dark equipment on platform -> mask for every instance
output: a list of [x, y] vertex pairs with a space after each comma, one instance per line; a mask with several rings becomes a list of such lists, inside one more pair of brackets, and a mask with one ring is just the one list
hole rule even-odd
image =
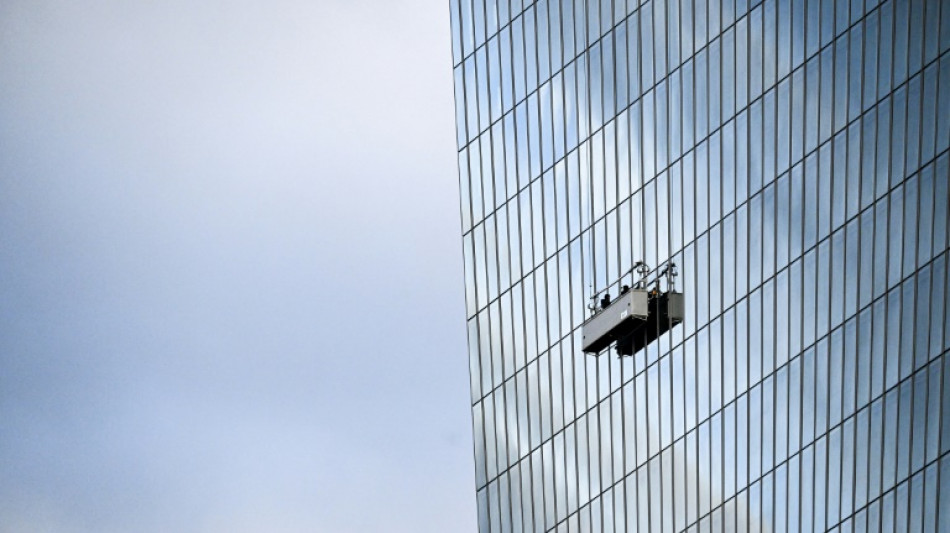
[[[636, 270], [642, 278], [631, 288], [624, 285], [619, 296], [611, 302], [609, 294], [604, 294], [599, 308], [590, 306], [594, 314], [582, 326], [582, 348], [584, 352], [597, 354], [615, 342], [619, 356], [629, 356], [641, 350], [684, 320], [684, 303], [683, 294], [675, 291], [674, 281], [677, 274], [675, 264], [669, 263], [652, 281], [648, 280], [650, 271], [644, 263], [637, 263], [632, 270]], [[660, 290], [660, 279], [666, 277], [668, 287], [665, 292]], [[591, 299], [596, 302], [596, 293]]]

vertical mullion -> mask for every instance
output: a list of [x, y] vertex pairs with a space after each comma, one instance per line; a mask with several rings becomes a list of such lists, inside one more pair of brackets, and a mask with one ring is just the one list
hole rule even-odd
[[[534, 471], [541, 466], [535, 464], [535, 457], [533, 444], [529, 434], [529, 449], [525, 458], [522, 464], [527, 466], [527, 474], [522, 469], [522, 487], [524, 487], [524, 479], [526, 475], [529, 482], [530, 491], [528, 498], [531, 504], [530, 514], [532, 527], [537, 527], [539, 511], [536, 508], [534, 493], [537, 489], [534, 486]], [[526, 290], [523, 296], [523, 304], [526, 308], [530, 307], [534, 309], [533, 313], [535, 328], [546, 327], [546, 325], [538, 324], [537, 301], [537, 284], [535, 275], [535, 283], [532, 283], [532, 290], [530, 295]], [[530, 101], [528, 97], [531, 93], [537, 93], [537, 87], [533, 87], [527, 84], [531, 81], [527, 79], [528, 65], [528, 61], [531, 60], [535, 61], [535, 72], [537, 72], [537, 47], [535, 44], [535, 58], [530, 58], [525, 55], [523, 64], [526, 70], [525, 77], [526, 77], [524, 105], [527, 107]], [[527, 203], [527, 208], [533, 211], [534, 207], [533, 194], [532, 188], [529, 184], [534, 180], [533, 171], [529, 164], [528, 168], [529, 175], [526, 181], [526, 186], [522, 192], [522, 194], [528, 195], [529, 199]], [[534, 416], [539, 416], [540, 413], [532, 413], [532, 395], [530, 394], [531, 386], [528, 382], [525, 401], [529, 417]], [[527, 143], [527, 148], [530, 152], [532, 144], [530, 137], [531, 129], [528, 124], [525, 124]], [[523, 40], [523, 45], [522, 50], [527, 51], [527, 39], [536, 39], [536, 36], [527, 35], [527, 32], [522, 32]], [[525, 354], [528, 359], [527, 365], [532, 364], [532, 359], [537, 367], [538, 364], [536, 354]], [[529, 16], [534, 16], [534, 9], [525, 9], [522, 15], [522, 20], [524, 20]], [[534, 212], [529, 212], [526, 219], [524, 214], [520, 217], [533, 224], [534, 216]], [[535, 273], [541, 270], [541, 267], [536, 267], [534, 258], [530, 267]], [[529, 110], [528, 111], [525, 116], [529, 124], [533, 118]], [[535, 335], [537, 338], [537, 331], [525, 331], [526, 335]], [[530, 380], [530, 372], [525, 367], [526, 380]], [[543, 242], [541, 243], [533, 243], [532, 247], [541, 246], [543, 251]], [[544, 349], [538, 345], [537, 349], [539, 352]], [[541, 513], [543, 514], [543, 496]], [[524, 501], [524, 494], [522, 491], [522, 501]], [[538, 107], [538, 112], [540, 115], [540, 107]], [[534, 408], [539, 409], [540, 405]], [[523, 514], [526, 511], [522, 509]]]
[[[893, 143], [891, 139], [891, 132], [886, 132], [886, 147], [887, 183], [881, 201], [887, 202], [888, 226], [894, 215], [892, 203], [894, 189], [891, 185], [890, 170], [893, 166], [891, 160], [893, 156]], [[889, 408], [886, 401], [887, 397], [887, 363], [888, 351], [885, 347], [883, 390], [880, 397], [882, 404], [881, 424], [882, 432], [882, 439], [881, 448], [882, 454], [881, 465], [883, 469], [885, 462], [884, 454], [887, 438], [884, 434], [887, 427], [887, 415]], [[891, 311], [887, 303], [890, 298], [890, 242], [886, 249], [887, 259], [881, 267], [884, 271], [884, 290], [881, 296], [885, 303], [882, 307], [884, 315], [882, 324], [889, 324]], [[892, 127], [894, 118], [894, 48], [892, 44], [890, 51], [888, 74], [888, 92], [880, 101], [886, 98], [890, 101], [888, 107], [888, 125]], [[879, 28], [878, 36], [882, 41], [893, 42], [895, 12], [892, 8], [889, 27], [885, 28], [883, 15], [879, 20]], [[888, 337], [890, 333], [888, 327], [884, 327], [881, 333], [886, 347], [889, 341]], [[878, 54], [878, 85], [880, 86], [882, 55], [879, 49]], [[889, 227], [884, 227], [880, 229], [888, 236], [886, 240], [889, 240]], [[881, 487], [882, 493], [886, 490], [884, 486], [884, 480], [882, 475]], [[879, 222], [875, 220], [875, 232]], [[880, 158], [876, 158], [878, 167], [880, 163]]]
[[[621, 465], [622, 475], [619, 483], [626, 485], [625, 480], [631, 475], [628, 469], [626, 449], [628, 449], [627, 444], [628, 434], [627, 436], [626, 412], [627, 408], [626, 395], [623, 394], [626, 379], [624, 375], [624, 365], [620, 364], [620, 388], [618, 394], [621, 394], [621, 419], [624, 423], [621, 424], [623, 451], [621, 455]], [[629, 68], [624, 67], [624, 71], [627, 77], [624, 83], [628, 93], [622, 99], [623, 104], [622, 106], [626, 111], [626, 117], [622, 124], [617, 120], [617, 128], [627, 128], [627, 133], [625, 137], [629, 145], [630, 134], [629, 129], [629, 117], [631, 113], [629, 103], [629, 97], [630, 85], [629, 81], [630, 75]], [[629, 491], [624, 490], [623, 494], [624, 524], [624, 532], [628, 521], [626, 517], [630, 510], [631, 503], [629, 499]], [[632, 196], [623, 199], [617, 198], [621, 203], [629, 201], [631, 205], [628, 211], [629, 215], [626, 220], [619, 219], [618, 224], [626, 224], [632, 226]], [[628, 44], [630, 39], [629, 30], [624, 31], [624, 42], [619, 44], [624, 47], [625, 51], [624, 56], [629, 65], [630, 48]], [[625, 157], [628, 168], [624, 173], [627, 177], [628, 183], [626, 188], [629, 194], [631, 188], [629, 182], [631, 174], [630, 167], [630, 157]], [[629, 28], [628, 20], [630, 16], [627, 16], [619, 22]], [[620, 149], [628, 149], [627, 146], [620, 147], [619, 142], [617, 146], [618, 154]], [[615, 49], [614, 58], [615, 64], [617, 64], [617, 54]], [[629, 437], [635, 441], [636, 435], [634, 434]], [[618, 235], [622, 236], [624, 232], [618, 230]], [[633, 235], [631, 226], [628, 235]], [[631, 381], [636, 376], [631, 376]], [[616, 11], [616, 3], [614, 7]], [[631, 383], [631, 391], [633, 387]]]
[[[590, 128], [591, 106], [590, 90], [591, 64], [589, 50], [589, 43], [587, 17], [589, 10], [588, 0], [584, 0], [584, 20], [580, 21], [581, 28], [584, 38], [582, 55], [588, 56], [585, 62], [587, 83], [585, 83], [587, 114], [586, 120], [588, 124], [585, 132], [587, 137], [580, 140], [581, 147], [586, 144], [587, 161], [580, 162], [587, 165], [587, 182], [588, 211], [587, 224], [590, 224], [586, 229], [590, 273], [587, 273], [592, 287], [594, 279], [592, 273], [596, 271], [595, 264], [595, 257], [593, 253], [593, 211], [591, 149], [591, 132]], [[593, 498], [590, 492], [589, 474], [592, 468], [589, 449], [590, 437], [590, 405], [585, 410], [587, 420], [585, 426], [585, 433], [583, 437], [587, 443], [588, 454], [583, 460], [587, 462], [588, 481], [587, 485], [588, 501], [583, 503], [578, 500], [580, 506], [589, 506]], [[585, 375], [585, 399], [590, 397], [589, 389], [590, 377]], [[575, 30], [579, 23], [575, 15]], [[595, 373], [595, 384], [597, 378]]]
[[[647, 460], [643, 468], [646, 468], [648, 485], [651, 492], [655, 488], [659, 489], [661, 499], [663, 491], [662, 463], [659, 448], [652, 458], [649, 452], [651, 439], [650, 434], [656, 431], [658, 444], [663, 435], [659, 427], [650, 427], [649, 422], [650, 418], [651, 404], [656, 402], [656, 413], [660, 414], [661, 403], [659, 396], [660, 392], [651, 390], [649, 374], [650, 370], [650, 362], [648, 357], [645, 362], [644, 381], [647, 387], [647, 422], [646, 426]], [[640, 19], [637, 28], [643, 28], [643, 24], [649, 24], [652, 41], [650, 48], [653, 56], [649, 58], [651, 70], [650, 79], [650, 87], [643, 86], [643, 93], [652, 92], [654, 107], [657, 101], [655, 88], [657, 84], [656, 73], [656, 30], [653, 26], [655, 17], [656, 3], [650, 6], [650, 18], [644, 22], [642, 4], [640, 11]], [[649, 517], [650, 531], [662, 530], [663, 524], [662, 500], [659, 506], [659, 516], [654, 516], [652, 501], [647, 504], [647, 512]], [[657, 172], [656, 153], [656, 120], [658, 119], [655, 106], [651, 113], [653, 117], [653, 124], [650, 125], [653, 137], [653, 153], [649, 155], [653, 161], [653, 171]], [[641, 197], [645, 203], [649, 201], [642, 192], [646, 190], [646, 181], [654, 181], [653, 189], [656, 190], [656, 174], [649, 176], [641, 173], [641, 179], [644, 186], [641, 190]], [[642, 143], [647, 133], [642, 118], [646, 112], [641, 94], [641, 118], [640, 123], [645, 128], [641, 132], [640, 139]], [[640, 69], [643, 70], [643, 34], [640, 30]], [[654, 469], [650, 467], [653, 461], [657, 462], [656, 469], [660, 474], [660, 479], [654, 480]], [[657, 374], [656, 383], [660, 383], [660, 377], [659, 360], [653, 363]], [[643, 223], [644, 211], [640, 210], [641, 223], [645, 236], [647, 229]], [[653, 212], [656, 213], [656, 193], [653, 197]], [[655, 228], [652, 228], [651, 235], [656, 239]]]
[[[567, 244], [563, 250], [564, 258], [567, 265], [565, 269], [561, 268], [560, 259], [560, 253], [556, 254], [558, 258], [558, 274], [559, 278], [557, 284], [558, 288], [566, 286], [561, 283], [561, 277], [566, 276], [568, 290], [568, 294], [558, 294], [559, 300], [558, 305], [562, 308], [558, 310], [560, 315], [563, 313], [565, 297], [571, 303], [570, 286], [571, 277], [570, 274], [570, 246], [569, 223], [567, 223], [568, 213], [566, 209], [564, 213], [559, 213], [556, 208], [555, 218], [563, 216], [565, 221], [564, 227], [567, 228], [568, 233], [563, 240]], [[560, 110], [552, 109], [552, 123], [554, 120], [554, 113], [561, 113], [562, 132], [562, 138], [561, 142], [564, 147], [564, 154], [568, 152], [567, 143], [567, 121], [564, 115], [566, 95], [566, 91], [562, 87], [561, 94]], [[560, 370], [558, 373], [562, 382], [559, 388], [562, 395], [566, 394], [566, 384], [563, 369], [564, 367], [563, 360], [565, 356], [565, 341], [559, 340], [558, 345], [558, 363]], [[562, 399], [561, 398], [559, 411], [561, 412], [562, 426], [558, 431], [563, 435], [565, 429], [572, 421], [568, 420], [568, 416]], [[562, 15], [560, 11], [560, 0], [555, 0], [549, 6], [549, 10], [554, 9], [557, 11], [557, 18], [559, 22], [558, 38], [562, 35], [562, 31], [559, 26], [563, 23]], [[554, 490], [554, 522], [558, 523], [558, 503], [566, 509], [568, 501], [558, 502], [558, 490]], [[564, 456], [561, 464], [554, 465], [562, 469], [564, 473], [563, 478], [566, 483], [567, 477], [567, 446], [565, 443], [564, 448]], [[565, 83], [563, 71], [564, 58], [564, 52], [562, 48], [562, 56], [558, 62], [559, 69], [561, 73], [561, 85]], [[560, 162], [565, 170], [561, 179], [568, 180], [566, 154]], [[554, 187], [555, 195], [555, 206], [568, 205], [566, 197], [564, 203], [558, 202], [557, 193], [557, 186]], [[560, 332], [562, 336], [566, 336], [567, 340], [571, 338], [570, 328]], [[552, 447], [554, 452], [552, 460], [556, 460], [556, 447]], [[552, 93], [552, 107], [558, 107], [555, 102]], [[570, 187], [564, 186], [563, 190], [566, 194]], [[559, 316], [559, 320], [563, 323], [565, 317]], [[552, 389], [552, 402], [554, 401], [553, 386]], [[565, 486], [564, 495], [566, 499], [567, 491]], [[573, 321], [569, 320], [570, 326], [573, 326]], [[554, 173], [554, 178], [557, 179], [557, 173]], [[553, 369], [553, 362], [551, 366]]]
[[[673, 443], [672, 447], [673, 459], [673, 473], [671, 487], [672, 494], [677, 495], [676, 462], [675, 443], [677, 442], [676, 435], [676, 425], [675, 423], [677, 415], [675, 392], [676, 388], [672, 383], [675, 372], [675, 365], [673, 359], [673, 345], [675, 342], [671, 342], [670, 361], [670, 371], [671, 381], [670, 385], [671, 403], [673, 418], [671, 422], [671, 426], [673, 430]], [[680, 109], [680, 115], [682, 118], [682, 112], [683, 84], [680, 66], [685, 62], [680, 50], [682, 36], [683, 34], [681, 9], [677, 6], [676, 13], [677, 41], [675, 45], [677, 48], [677, 76], [680, 81], [680, 86], [679, 95], [680, 102], [667, 106], [668, 112], [672, 114], [672, 106], [675, 105]], [[684, 425], [683, 423], [684, 434], [680, 438], [683, 443], [685, 449], [685, 436], [688, 431], [685, 422], [685, 363], [684, 365], [683, 375], [684, 385], [683, 412], [680, 416], [684, 416]], [[683, 153], [686, 151], [686, 147], [682, 145], [682, 123], [677, 130], [680, 138], [676, 144], [680, 146], [677, 156], [681, 162]], [[669, 248], [671, 255], [674, 250], [673, 229], [673, 224], [668, 224], [669, 240]], [[673, 187], [669, 186], [667, 191], [668, 205], [669, 203], [668, 212], [672, 214], [673, 192]], [[667, 43], [668, 64], [669, 70], [673, 71], [673, 66], [669, 64], [669, 54], [671, 49], [670, 36], [670, 32], [666, 31]], [[669, 148], [674, 145], [671, 141], [673, 134], [673, 128], [668, 128], [668, 153], [670, 152]], [[678, 345], [685, 360], [685, 345], [682, 343]], [[676, 507], [674, 503], [674, 510], [673, 514], [674, 520], [674, 531], [677, 524], [676, 515]], [[683, 188], [682, 170], [679, 173], [680, 184], [679, 191]], [[683, 250], [685, 245], [675, 252], [682, 254], [685, 257]], [[683, 510], [688, 514], [687, 506], [684, 503]], [[683, 493], [686, 494], [688, 485], [683, 488]], [[685, 469], [685, 459], [686, 451], [684, 448], [684, 471]], [[679, 224], [681, 235], [682, 233], [682, 223]], [[680, 0], [668, 0], [668, 2], [677, 2]], [[682, 164], [680, 162], [678, 168], [682, 169]], [[682, 234], [680, 240], [682, 244]], [[681, 207], [680, 214], [683, 211]]]
[[[722, 96], [724, 92], [723, 87], [726, 82], [722, 74], [725, 54], [721, 36], [729, 29], [722, 29], [719, 38], [719, 85], [718, 96], [720, 111], [720, 115], [717, 126], [720, 141], [718, 145], [719, 157], [718, 155], [719, 166], [717, 170], [719, 177], [719, 197], [715, 199], [719, 204], [719, 219], [716, 223], [719, 227], [719, 247], [717, 271], [723, 275], [729, 275], [724, 271], [725, 251], [722, 244], [726, 242], [724, 221], [728, 215], [723, 206], [723, 171], [725, 167], [725, 161], [723, 136], [725, 132], [724, 125], [727, 121], [723, 115]], [[720, 397], [718, 414], [720, 421], [720, 451], [726, 453], [726, 435], [728, 428], [726, 422], [727, 390], [725, 386], [727, 367], [725, 363], [725, 335], [729, 333], [725, 329], [726, 302], [723, 296], [725, 289], [722, 276], [720, 277], [719, 286], [718, 308], [715, 313], [718, 318], [719, 342], [719, 382]], [[719, 470], [720, 474], [719, 486], [720, 500], [725, 500], [726, 461], [721, 457]], [[722, 507], [725, 504], [721, 501], [718, 506]]]
[[[775, 54], [772, 59], [776, 62], [772, 70], [775, 74], [774, 84], [768, 88], [763, 85], [763, 118], [769, 112], [772, 117], [772, 130], [774, 137], [768, 140], [772, 150], [772, 165], [768, 175], [763, 175], [762, 188], [763, 223], [765, 218], [771, 216], [773, 221], [771, 232], [767, 236], [763, 231], [762, 240], [762, 281], [760, 286], [763, 291], [762, 311], [772, 329], [771, 336], [771, 346], [767, 357], [771, 358], [770, 374], [766, 375], [764, 371], [760, 382], [762, 386], [770, 376], [776, 376], [778, 371], [775, 362], [775, 357], [778, 340], [776, 315], [777, 297], [777, 283], [772, 282], [773, 292], [770, 309], [765, 309], [766, 301], [764, 289], [768, 282], [777, 276], [777, 241], [776, 237], [779, 227], [776, 214], [779, 204], [777, 186], [777, 173], [779, 169], [779, 108], [780, 104], [779, 87], [783, 78], [779, 70], [779, 59], [784, 52], [778, 50], [780, 26], [779, 21], [780, 7], [776, 1], [772, 11], [773, 21], [771, 26], [776, 31], [775, 35], [767, 37], [763, 29], [763, 40], [767, 38], [771, 41]], [[765, 478], [768, 472], [774, 472], [777, 455], [776, 439], [778, 434], [778, 422], [775, 417], [778, 390], [778, 380], [773, 377], [771, 391], [771, 412], [767, 414], [765, 410], [765, 391], [763, 386], [762, 403], [762, 416], [772, 418], [771, 435], [762, 437], [771, 439], [771, 464], [763, 465], [761, 477]], [[776, 508], [777, 496], [774, 491], [768, 496], [772, 499], [770, 520], [773, 532], [776, 528]], [[766, 212], [766, 191], [770, 187], [775, 191], [771, 214]], [[771, 268], [768, 281], [766, 278], [764, 253], [771, 249]], [[766, 95], [772, 91], [774, 105], [765, 110]], [[765, 17], [770, 11], [763, 8], [763, 28], [766, 27]], [[763, 162], [767, 159], [766, 150], [763, 147]], [[772, 239], [772, 246], [766, 246], [766, 239]], [[773, 489], [778, 477], [773, 476]], [[763, 73], [767, 70], [763, 60]], [[763, 119], [763, 128], [767, 127]], [[763, 171], [767, 170], [763, 163]], [[763, 349], [765, 349], [763, 335]], [[766, 497], [763, 492], [762, 499]]]
[[[576, 402], [578, 388], [577, 378], [577, 374], [572, 372], [574, 378], [571, 387], [575, 400], [574, 425], [575, 429], [574, 434], [575, 443], [573, 447], [574, 451], [573, 455], [574, 469], [574, 490], [577, 506], [581, 505], [580, 475], [581, 469], [581, 459], [577, 451], [576, 441], [580, 438], [576, 423], [580, 417]], [[576, 266], [581, 270], [581, 274], [580, 279], [581, 283], [580, 287], [574, 287], [572, 282], [571, 291], [580, 291], [583, 297], [584, 293], [584, 255], [583, 244], [584, 226], [583, 222], [579, 221], [578, 225], [580, 232], [577, 238], [581, 246], [580, 255], [580, 264]], [[576, 116], [580, 114], [581, 110], [577, 104], [578, 88], [578, 79], [581, 74], [575, 67], [575, 74], [570, 81], [574, 83], [574, 88], [572, 92], [575, 98], [574, 107]], [[583, 140], [580, 137], [581, 132], [579, 116], [575, 118], [578, 137], [578, 146], [576, 149], [577, 156], [580, 157]], [[581, 181], [580, 165], [585, 164], [581, 161], [578, 161], [578, 165], [576, 169], [567, 169], [577, 171], [577, 176], [573, 177], [578, 181], [578, 191], [585, 185]], [[574, 349], [574, 345], [572, 342], [571, 351], [572, 366], [577, 369], [577, 365], [573, 363], [576, 357], [585, 357], [583, 353], [577, 354]], [[571, 16], [573, 26], [570, 30], [576, 39], [577, 17]], [[575, 48], [571, 51], [571, 55], [575, 56], [577, 46], [575, 42]], [[578, 211], [578, 217], [583, 211], [583, 205]], [[586, 388], [583, 393], [586, 399]], [[587, 438], [586, 433], [583, 438]]]

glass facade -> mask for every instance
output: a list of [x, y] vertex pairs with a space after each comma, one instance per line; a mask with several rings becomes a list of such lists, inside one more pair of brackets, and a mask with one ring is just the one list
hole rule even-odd
[[[649, 0], [450, 0], [478, 514], [480, 531], [641, 531], [950, 531], [950, 338], [948, 224], [950, 148], [950, 3], [945, 0]], [[592, 292], [611, 289], [638, 259], [654, 266], [672, 259], [679, 267], [687, 320], [632, 357], [583, 354], [579, 332]]]

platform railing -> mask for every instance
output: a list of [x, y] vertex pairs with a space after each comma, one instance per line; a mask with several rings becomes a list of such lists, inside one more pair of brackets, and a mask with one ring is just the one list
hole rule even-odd
[[[615, 296], [631, 289], [642, 290], [650, 290], [651, 294], [663, 292], [675, 292], [675, 279], [678, 275], [677, 265], [672, 260], [668, 260], [651, 269], [644, 261], [638, 261], [615, 281], [604, 288], [593, 293], [589, 299], [588, 310], [592, 316], [597, 313], [610, 303], [610, 299], [604, 300], [605, 295]], [[661, 284], [665, 280], [665, 291]]]

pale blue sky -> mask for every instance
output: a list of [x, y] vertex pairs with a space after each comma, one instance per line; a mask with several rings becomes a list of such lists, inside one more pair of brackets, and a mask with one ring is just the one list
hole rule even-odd
[[125, 2], [117, 0], [6, 0], [0, 4], [0, 531], [175, 531], [464, 532], [476, 529], [461, 261], [448, 5], [442, 1], [383, 2], [262, 0]]

